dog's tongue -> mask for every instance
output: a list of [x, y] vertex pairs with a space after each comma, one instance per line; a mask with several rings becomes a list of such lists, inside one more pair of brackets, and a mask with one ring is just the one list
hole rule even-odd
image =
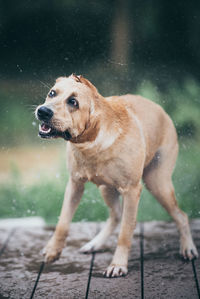
[[42, 131], [49, 131], [50, 127], [46, 124], [43, 123], [41, 126]]

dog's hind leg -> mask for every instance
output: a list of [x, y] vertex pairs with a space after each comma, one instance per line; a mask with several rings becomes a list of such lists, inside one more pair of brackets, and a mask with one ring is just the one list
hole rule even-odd
[[178, 151], [178, 146], [176, 142], [172, 143], [168, 142], [163, 145], [156, 154], [154, 158], [150, 164], [144, 169], [143, 178], [145, 184], [147, 188], [155, 197], [167, 211], [175, 221], [180, 234], [180, 254], [185, 258], [191, 259], [198, 256], [196, 248], [193, 242], [188, 221], [188, 217], [178, 206], [175, 196], [174, 187], [171, 178], [175, 163]]
[[119, 197], [119, 193], [113, 188], [103, 185], [99, 187], [99, 188], [106, 204], [108, 205], [110, 211], [110, 215], [105, 225], [102, 230], [98, 233], [96, 237], [86, 244], [79, 250], [84, 253], [89, 253], [101, 249], [107, 239], [116, 227], [120, 219], [121, 215], [121, 209]]

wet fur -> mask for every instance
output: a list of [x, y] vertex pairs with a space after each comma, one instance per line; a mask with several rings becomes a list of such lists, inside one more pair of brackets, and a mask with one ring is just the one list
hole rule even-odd
[[[121, 218], [121, 224], [117, 246], [111, 263], [105, 271], [105, 277], [115, 277], [127, 274], [128, 268], [128, 255], [131, 245], [132, 237], [136, 223], [137, 210], [140, 196], [142, 179], [149, 190], [169, 213], [175, 221], [180, 233], [180, 251], [183, 256], [190, 259], [198, 255], [196, 248], [192, 240], [187, 215], [178, 208], [171, 178], [178, 152], [178, 145], [176, 132], [172, 121], [160, 106], [140, 96], [130, 95], [116, 96], [105, 98], [100, 95], [94, 85], [82, 76], [59, 77], [53, 88], [57, 93], [57, 97], [53, 99], [46, 98], [45, 105], [54, 111], [52, 122], [56, 129], [63, 131], [68, 130], [71, 135], [71, 140], [67, 144], [67, 163], [70, 175], [66, 190], [61, 214], [54, 234], [45, 249], [45, 261], [51, 262], [59, 258], [68, 234], [70, 222], [82, 196], [85, 182], [90, 181], [98, 186], [104, 199], [110, 210], [110, 216], [103, 230], [91, 241], [82, 248], [81, 252], [91, 252], [101, 249]], [[75, 111], [70, 110], [65, 101], [73, 93], [79, 102], [79, 109]], [[119, 198], [120, 194], [123, 198], [123, 209], [122, 213]]]

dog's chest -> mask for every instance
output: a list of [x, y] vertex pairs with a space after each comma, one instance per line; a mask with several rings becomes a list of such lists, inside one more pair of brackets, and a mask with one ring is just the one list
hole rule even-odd
[[76, 171], [75, 176], [79, 179], [93, 182], [94, 183], [97, 185], [101, 185], [107, 183], [108, 179], [105, 175], [104, 169], [105, 168], [101, 166], [94, 163], [89, 162], [87, 163], [80, 163], [76, 169]]
[[102, 185], [106, 185], [115, 186], [116, 188], [121, 187], [126, 185], [132, 175], [132, 167], [131, 162], [127, 165], [131, 167], [126, 167], [124, 160], [119, 157], [106, 157], [106, 155], [101, 155], [101, 154], [93, 156], [84, 155], [76, 150], [72, 150], [68, 156], [68, 165], [71, 175], [77, 180], [90, 181], [96, 184], [97, 186]]
[[106, 169], [107, 169], [108, 164], [107, 164], [103, 162], [99, 161], [99, 159], [81, 157], [82, 156], [73, 156], [73, 160], [72, 158], [70, 162], [69, 160], [70, 167], [70, 171], [76, 179], [86, 181], [90, 181], [96, 184], [96, 185], [109, 184], [111, 183], [111, 178], [108, 174]]

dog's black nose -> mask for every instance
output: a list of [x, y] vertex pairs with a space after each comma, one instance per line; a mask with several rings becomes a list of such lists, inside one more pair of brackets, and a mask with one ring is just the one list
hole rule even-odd
[[48, 121], [51, 119], [53, 115], [53, 111], [45, 106], [41, 106], [38, 110], [37, 113], [37, 117], [38, 115], [39, 120]]

